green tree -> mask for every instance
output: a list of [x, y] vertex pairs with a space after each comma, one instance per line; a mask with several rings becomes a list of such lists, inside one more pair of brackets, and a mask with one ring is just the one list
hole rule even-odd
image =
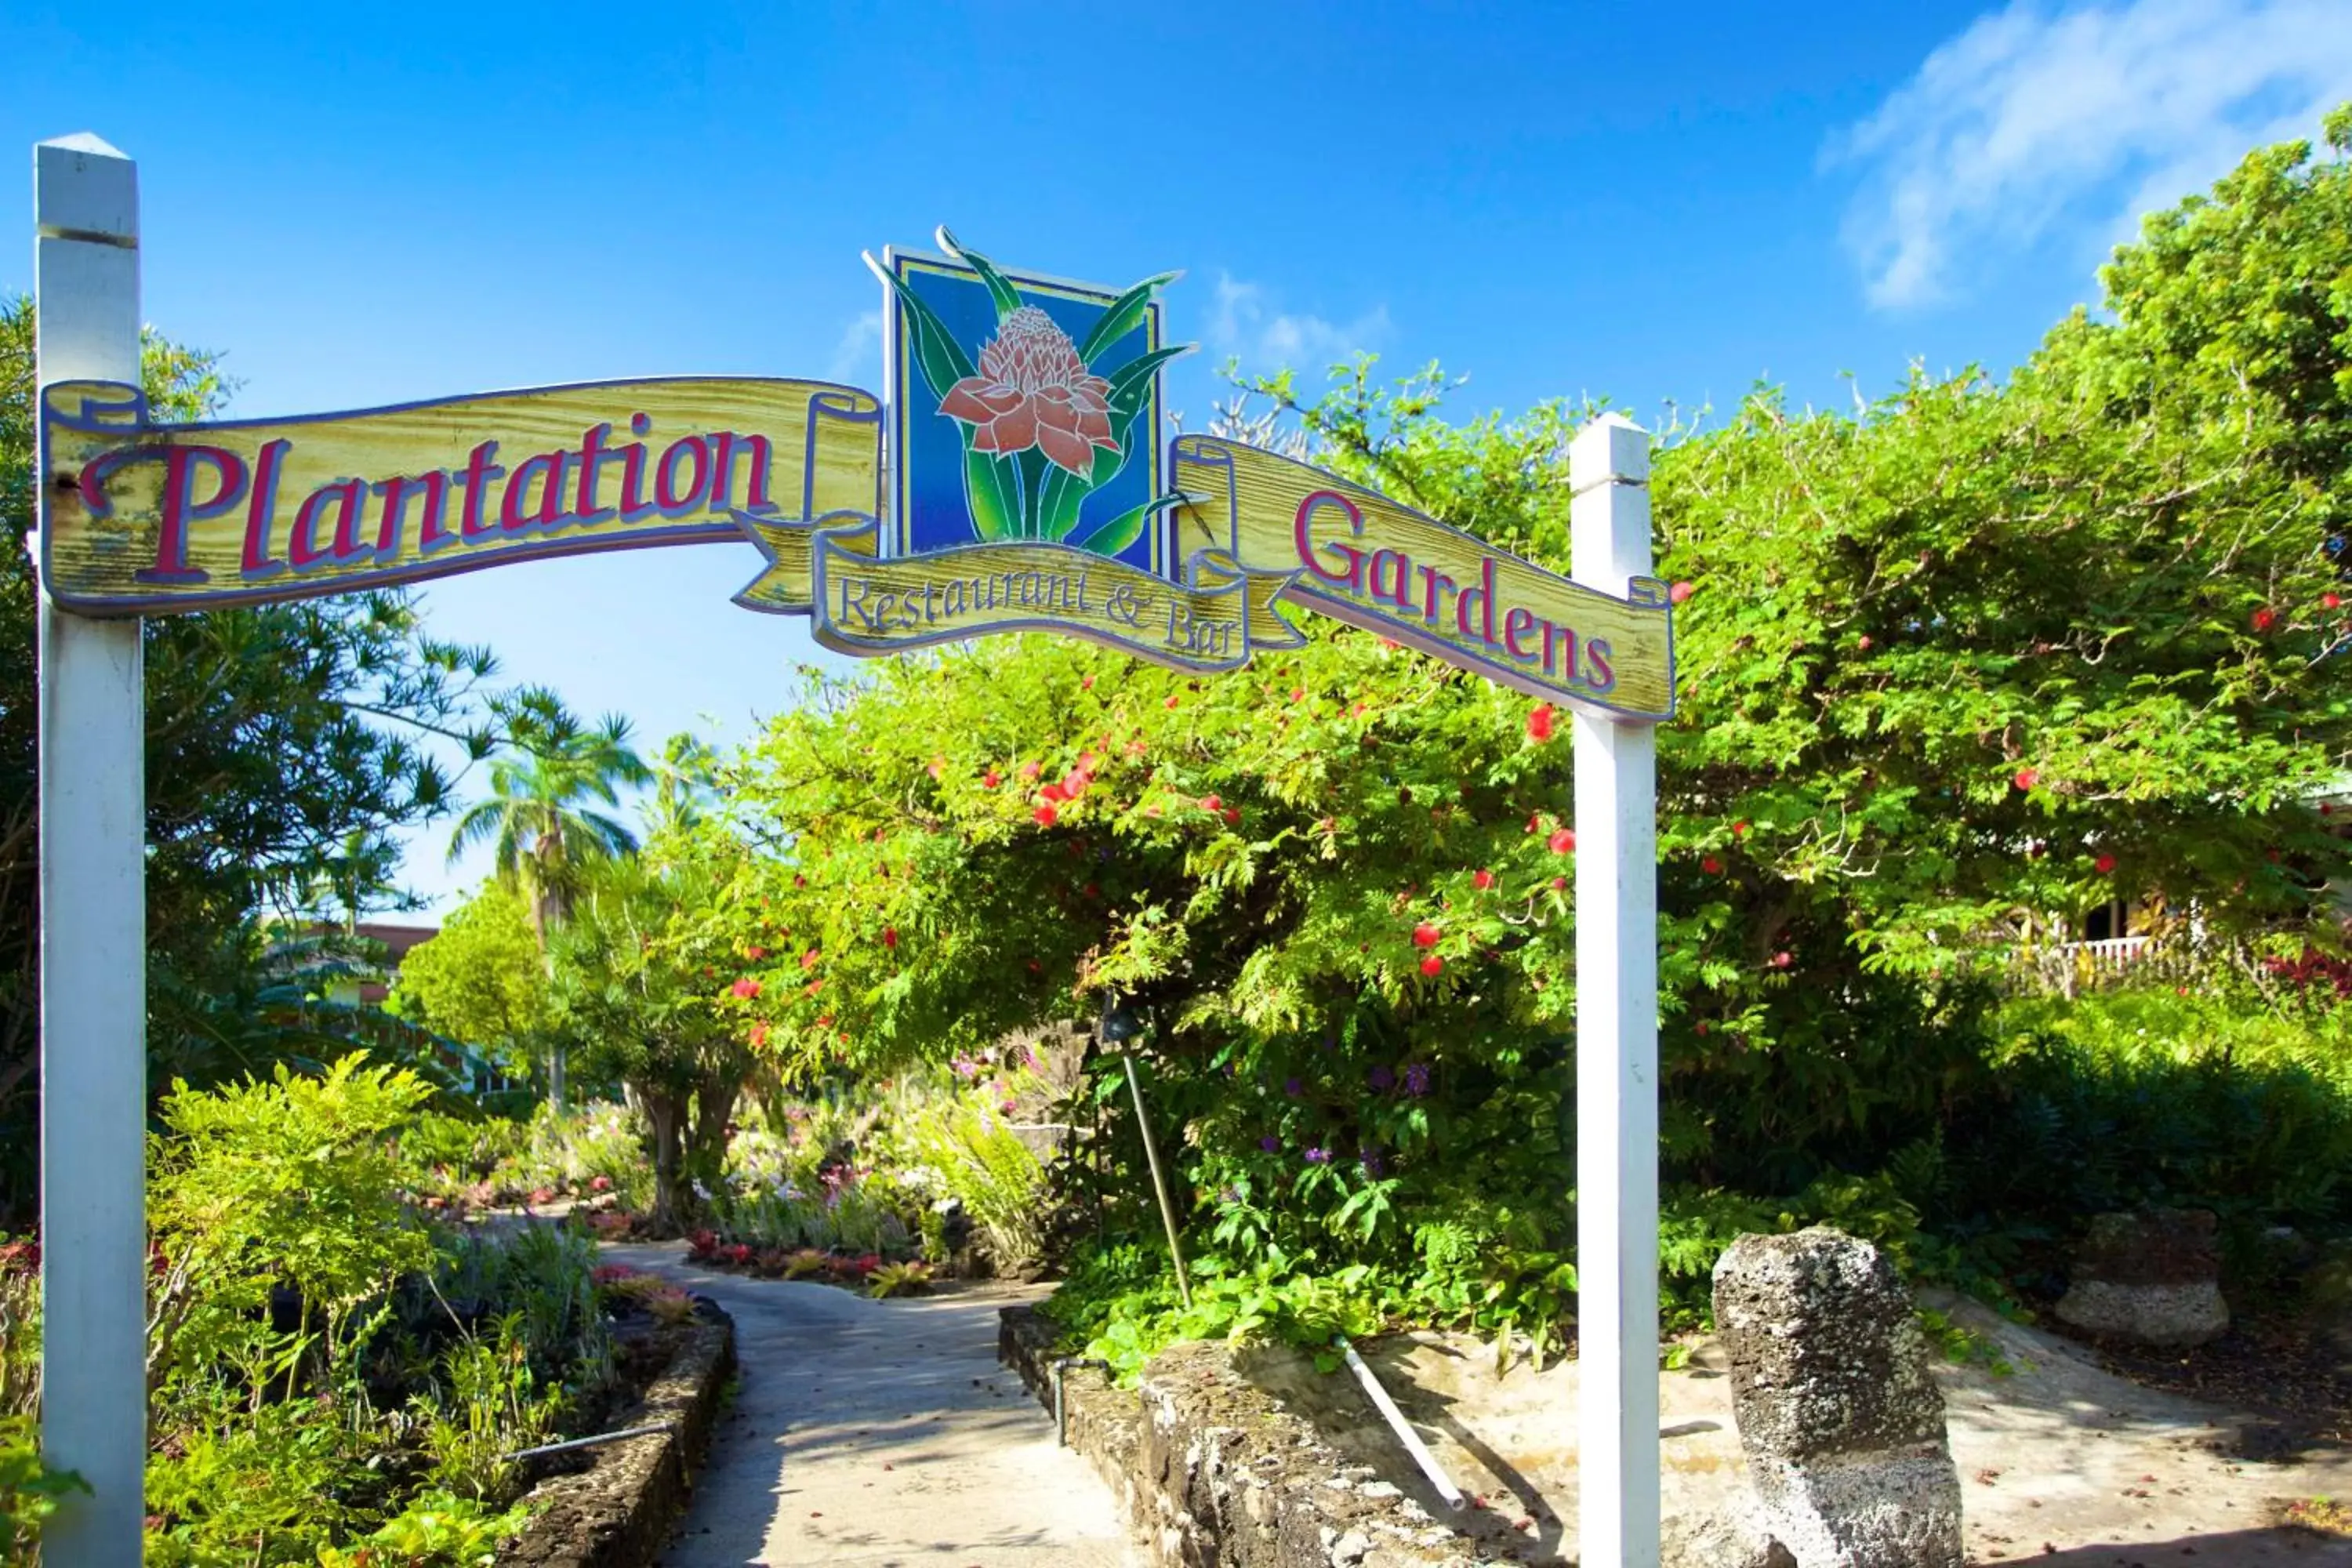
[[766, 1036], [765, 1026], [743, 1016], [747, 1001], [730, 977], [740, 963], [726, 921], [716, 917], [741, 847], [714, 836], [693, 843], [657, 836], [644, 854], [606, 859], [586, 879], [568, 921], [553, 934], [553, 1029], [597, 1076], [622, 1080], [647, 1118], [656, 1184], [655, 1228], [671, 1235], [698, 1212], [690, 1184], [715, 1180], [723, 1161], [728, 1123], [755, 1063], [751, 1046]]
[[[585, 726], [551, 699], [534, 701], [516, 721], [512, 748], [493, 762], [488, 773], [489, 795], [461, 815], [452, 837], [449, 858], [453, 862], [475, 843], [492, 842], [498, 875], [512, 881], [529, 905], [534, 938], [543, 955], [593, 870], [634, 851], [635, 836], [614, 817], [594, 809], [595, 803], [616, 808], [620, 785], [649, 783], [654, 775], [629, 744], [630, 726], [625, 718], [612, 714], [596, 726]], [[565, 1047], [559, 1040], [551, 1057], [551, 1092], [559, 1109], [566, 1100]]]
[[550, 1023], [548, 973], [524, 899], [510, 883], [493, 880], [448, 918], [438, 933], [409, 951], [402, 963], [394, 999], [400, 1014], [442, 1034], [488, 1050], [509, 1067], [527, 1060]]

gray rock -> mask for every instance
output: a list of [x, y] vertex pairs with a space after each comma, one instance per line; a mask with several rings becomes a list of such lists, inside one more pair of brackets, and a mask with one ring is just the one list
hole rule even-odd
[[2205, 1344], [2227, 1331], [2231, 1318], [2220, 1290], [2216, 1218], [2210, 1211], [2158, 1209], [2095, 1215], [2074, 1258], [2068, 1289], [2054, 1310], [2059, 1319], [2079, 1329], [2168, 1348]]
[[1960, 1483], [1947, 1444], [1942, 1398], [1928, 1372], [1927, 1350], [1908, 1295], [1888, 1261], [1871, 1244], [1818, 1226], [1786, 1237], [1742, 1237], [1717, 1263], [1713, 1282], [1717, 1331], [1731, 1361], [1735, 1418], [1759, 1503], [1758, 1531], [1784, 1549], [1799, 1568], [1961, 1568]]

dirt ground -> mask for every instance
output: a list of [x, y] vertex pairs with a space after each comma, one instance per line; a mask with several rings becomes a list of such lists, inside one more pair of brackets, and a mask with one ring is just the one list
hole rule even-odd
[[[2352, 1539], [2286, 1523], [2285, 1509], [2301, 1500], [2352, 1500], [2352, 1451], [2308, 1439], [2282, 1439], [2275, 1421], [2127, 1382], [2101, 1369], [2093, 1352], [2034, 1328], [2010, 1323], [1968, 1301], [1930, 1301], [1995, 1346], [2014, 1370], [2005, 1376], [1974, 1366], [1939, 1363], [1951, 1444], [1962, 1479], [1966, 1533], [1971, 1564], [2030, 1561], [2069, 1568], [2121, 1568], [2178, 1562], [2352, 1565]], [[1573, 1562], [1577, 1507], [1574, 1363], [1534, 1373], [1522, 1363], [1498, 1380], [1492, 1346], [1441, 1335], [1412, 1335], [1366, 1347], [1365, 1355], [1461, 1489], [1484, 1500], [1463, 1521], [1494, 1555], [1538, 1564]], [[1747, 1483], [1720, 1347], [1700, 1343], [1687, 1369], [1662, 1374], [1664, 1509], [1670, 1520], [1721, 1505]], [[1271, 1352], [1253, 1354], [1250, 1373], [1442, 1519], [1450, 1517], [1349, 1377], [1319, 1375], [1297, 1357]]]

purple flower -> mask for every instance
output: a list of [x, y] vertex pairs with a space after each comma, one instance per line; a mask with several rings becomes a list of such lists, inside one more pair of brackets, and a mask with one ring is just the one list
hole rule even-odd
[[1394, 1088], [1396, 1078], [1391, 1068], [1383, 1064], [1373, 1067], [1370, 1070], [1369, 1079], [1371, 1089], [1380, 1092], [1385, 1092]]
[[1432, 1080], [1431, 1068], [1425, 1063], [1412, 1063], [1406, 1068], [1404, 1077], [1408, 1092], [1416, 1097], [1424, 1096], [1429, 1093]]
[[1360, 1167], [1367, 1175], [1377, 1178], [1384, 1174], [1384, 1155], [1380, 1149], [1368, 1147], [1360, 1152]]
[[1303, 1087], [1300, 1079], [1295, 1076], [1286, 1079], [1285, 1089], [1286, 1095], [1291, 1098], [1298, 1098], [1302, 1094]]
[[1319, 1146], [1307, 1148], [1305, 1153], [1305, 1158], [1307, 1163], [1313, 1164], [1328, 1163], [1330, 1158], [1328, 1151]]
[[1259, 1146], [1264, 1152], [1270, 1153], [1277, 1152], [1279, 1146], [1278, 1139], [1269, 1133], [1261, 1137]]

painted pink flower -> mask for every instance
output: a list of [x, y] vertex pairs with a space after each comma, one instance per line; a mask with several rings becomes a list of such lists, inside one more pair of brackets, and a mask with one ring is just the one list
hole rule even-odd
[[1095, 449], [1119, 450], [1110, 428], [1107, 380], [1089, 374], [1072, 340], [1039, 308], [1024, 305], [1003, 320], [998, 336], [982, 352], [978, 374], [958, 381], [942, 398], [939, 412], [974, 426], [973, 447], [980, 450], [1004, 456], [1037, 447], [1054, 463], [1076, 476], [1091, 475]]

